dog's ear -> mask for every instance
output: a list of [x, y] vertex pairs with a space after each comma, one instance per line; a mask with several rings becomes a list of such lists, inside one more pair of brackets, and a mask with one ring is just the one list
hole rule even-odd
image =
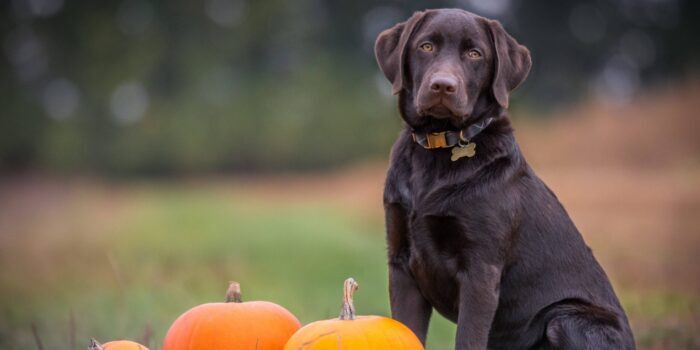
[[485, 21], [490, 32], [495, 55], [495, 70], [492, 85], [492, 91], [496, 100], [502, 107], [507, 108], [509, 103], [509, 94], [525, 80], [530, 70], [532, 64], [530, 52], [525, 46], [519, 44], [514, 38], [509, 35], [498, 21], [485, 19]]
[[427, 11], [416, 12], [406, 21], [395, 25], [395, 26], [380, 33], [375, 43], [375, 53], [376, 59], [381, 70], [386, 77], [392, 84], [392, 91], [395, 95], [404, 88], [404, 68], [406, 52], [406, 47], [412, 34], [424, 19]]

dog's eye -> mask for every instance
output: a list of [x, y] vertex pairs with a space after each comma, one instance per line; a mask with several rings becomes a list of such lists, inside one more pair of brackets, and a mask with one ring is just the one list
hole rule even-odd
[[471, 49], [467, 52], [467, 56], [472, 59], [477, 59], [482, 58], [482, 53], [477, 49]]
[[418, 47], [423, 51], [428, 52], [432, 52], [434, 49], [433, 45], [431, 43], [427, 43], [427, 42], [422, 44]]

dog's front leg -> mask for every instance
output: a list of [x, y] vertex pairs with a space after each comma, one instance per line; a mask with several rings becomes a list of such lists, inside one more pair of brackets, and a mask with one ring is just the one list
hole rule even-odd
[[410, 255], [408, 226], [406, 210], [401, 204], [386, 202], [385, 207], [389, 268], [389, 288], [392, 317], [405, 324], [417, 335], [421, 342], [425, 344], [432, 307], [421, 293], [409, 269], [408, 262]]
[[398, 265], [390, 262], [389, 269], [389, 288], [392, 317], [409, 327], [416, 335], [425, 346], [425, 344], [432, 308], [419, 291], [417, 285], [405, 266]]
[[498, 304], [499, 294], [499, 284], [501, 276], [501, 268], [495, 265], [480, 262], [476, 262], [459, 274], [460, 292], [459, 309], [456, 339], [456, 350], [480, 350], [487, 349], [489, 333]]

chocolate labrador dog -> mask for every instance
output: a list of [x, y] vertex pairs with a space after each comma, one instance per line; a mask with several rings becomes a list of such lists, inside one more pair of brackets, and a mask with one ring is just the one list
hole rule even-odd
[[391, 310], [393, 317], [408, 325], [424, 343], [433, 308], [457, 324], [456, 349], [635, 349], [634, 339], [625, 314], [605, 273], [556, 197], [529, 167], [518, 147], [506, 113], [510, 92], [524, 81], [531, 66], [530, 52], [510, 36], [499, 23], [459, 9], [417, 11], [410, 19], [380, 33], [375, 45], [376, 60], [398, 96], [400, 113], [406, 125], [393, 147], [384, 196], [388, 245]]

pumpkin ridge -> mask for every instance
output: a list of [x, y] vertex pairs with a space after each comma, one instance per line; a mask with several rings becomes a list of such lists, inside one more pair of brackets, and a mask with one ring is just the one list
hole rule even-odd
[[384, 330], [385, 337], [383, 338], [387, 339], [388, 345], [390, 348], [394, 348], [394, 346], [397, 342], [400, 347], [401, 348], [405, 348], [406, 346], [404, 339], [400, 338], [398, 339], [394, 339], [394, 338], [390, 336], [394, 333], [394, 328], [392, 326], [392, 329], [388, 330]]
[[[187, 348], [192, 348], [192, 344], [196, 337], [197, 331], [200, 328], [203, 321], [199, 319], [195, 319], [193, 322], [194, 324], [191, 328], [190, 326], [190, 331], [188, 335], [188, 339], [189, 339]], [[211, 313], [207, 316], [211, 317]]]
[[305, 343], [300, 344], [300, 349], [302, 349], [314, 343], [320, 339], [321, 338], [334, 334], [338, 333], [338, 331], [337, 330], [333, 330], [318, 335], [314, 338], [310, 340], [303, 342]]
[[354, 322], [352, 326], [353, 327], [355, 332], [358, 332], [360, 336], [359, 338], [365, 343], [365, 345], [364, 349], [372, 350], [374, 348], [368, 339], [365, 335], [363, 331], [365, 328], [364, 322], [362, 321], [358, 321], [360, 322]]

